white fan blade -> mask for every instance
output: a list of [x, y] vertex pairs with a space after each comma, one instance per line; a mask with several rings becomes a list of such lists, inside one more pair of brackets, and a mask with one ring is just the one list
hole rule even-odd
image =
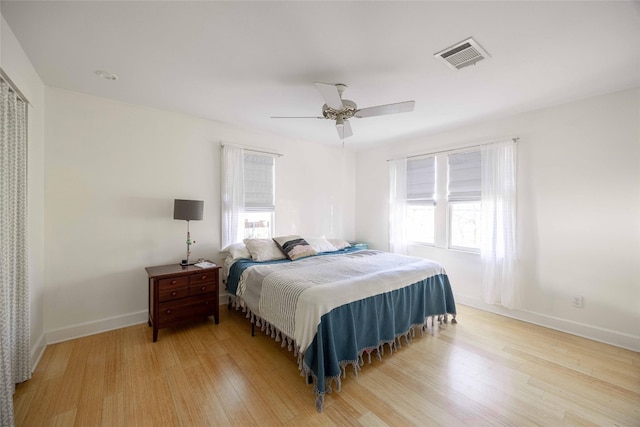
[[415, 101], [407, 101], [398, 103], [369, 107], [357, 110], [354, 116], [360, 118], [400, 113], [413, 111], [415, 105]]
[[325, 119], [325, 117], [317, 116], [296, 116], [292, 117], [288, 116], [272, 116], [269, 118], [278, 119]]
[[341, 110], [344, 108], [340, 94], [336, 85], [317, 82], [314, 82], [317, 88], [325, 102], [330, 108], [337, 110]]
[[342, 124], [336, 123], [336, 128], [340, 139], [344, 139], [349, 137], [353, 135], [352, 130], [350, 124], [348, 120], [343, 120]]

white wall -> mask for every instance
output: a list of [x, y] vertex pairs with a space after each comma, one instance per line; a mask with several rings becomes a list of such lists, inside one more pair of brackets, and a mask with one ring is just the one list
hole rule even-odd
[[[411, 247], [412, 254], [435, 259], [443, 263], [450, 276], [457, 301], [473, 305], [525, 320], [626, 347], [640, 350], [640, 89], [634, 89], [606, 95], [545, 109], [505, 119], [479, 124], [401, 144], [395, 144], [358, 153], [356, 159], [356, 236], [377, 248], [388, 249], [388, 180], [387, 159], [518, 136], [518, 200], [519, 278], [521, 309], [512, 311], [480, 303], [480, 256], [430, 247]], [[572, 308], [573, 295], [584, 296], [584, 309]]]
[[147, 278], [144, 267], [180, 262], [186, 250], [186, 222], [172, 220], [173, 198], [204, 199], [204, 220], [191, 222], [191, 234], [196, 243], [192, 248], [192, 259], [203, 257], [220, 263], [220, 142], [248, 145], [283, 154], [276, 162], [276, 234], [301, 233], [352, 238], [354, 233], [354, 156], [350, 151], [245, 131], [218, 123], [174, 113], [146, 108], [53, 88], [46, 87], [46, 125], [47, 149], [45, 161], [46, 235], [46, 274], [44, 318], [49, 343], [147, 320]]
[[30, 322], [31, 362], [34, 369], [45, 347], [43, 323], [44, 265], [44, 129], [44, 85], [3, 17], [0, 17], [0, 66], [31, 104], [28, 109], [28, 249], [30, 304]]

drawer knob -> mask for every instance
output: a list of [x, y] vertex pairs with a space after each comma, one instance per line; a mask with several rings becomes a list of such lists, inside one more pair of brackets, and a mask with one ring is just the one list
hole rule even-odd
[[172, 280], [171, 284], [175, 284], [178, 282], [176, 280]]
[[207, 277], [208, 276], [204, 275], [201, 277], [201, 280], [205, 280]]
[[203, 291], [207, 290], [206, 289], [206, 286], [202, 286], [201, 289]]
[[169, 314], [173, 311], [171, 309], [167, 309], [166, 312], [166, 314]]
[[174, 290], [171, 294], [171, 296], [176, 296], [177, 294], [176, 290], [175, 292]]
[[208, 305], [209, 305], [209, 301], [205, 301], [205, 304]]

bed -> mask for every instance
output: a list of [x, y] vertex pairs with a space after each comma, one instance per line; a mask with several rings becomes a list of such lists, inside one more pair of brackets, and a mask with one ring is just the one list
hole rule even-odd
[[385, 351], [391, 353], [419, 332], [451, 322], [456, 323], [456, 307], [447, 274], [441, 264], [430, 260], [353, 247], [340, 240], [331, 242], [296, 236], [288, 236], [280, 239], [245, 239], [244, 245], [236, 243], [235, 248], [225, 250], [224, 272], [229, 299], [229, 306], [246, 311], [253, 327], [258, 327], [293, 352], [297, 359], [301, 375], [314, 385], [316, 409], [322, 412], [325, 394], [331, 392], [334, 387], [339, 391], [348, 367], [352, 367], [357, 375], [367, 358], [371, 362], [371, 354], [380, 359]]

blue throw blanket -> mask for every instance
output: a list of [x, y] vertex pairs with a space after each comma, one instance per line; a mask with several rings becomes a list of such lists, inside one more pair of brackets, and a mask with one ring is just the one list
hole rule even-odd
[[[283, 260], [256, 263], [250, 260], [239, 260], [231, 267], [227, 286], [230, 294], [238, 295], [233, 304], [249, 308], [252, 321], [293, 350], [299, 350], [299, 367], [304, 375], [313, 378], [317, 409], [321, 412], [325, 393], [330, 392], [334, 381], [340, 386], [340, 377], [347, 366], [353, 366], [357, 372], [363, 362], [363, 356], [373, 354], [380, 358], [386, 345], [391, 352], [399, 344], [402, 336], [408, 341], [413, 327], [425, 328], [429, 317], [447, 322], [447, 315], [452, 315], [455, 324], [456, 308], [448, 278], [441, 266], [435, 262], [374, 251], [366, 251], [356, 254], [357, 249], [351, 248], [343, 253], [351, 254], [343, 262], [342, 257], [323, 260], [320, 272], [312, 259], [306, 262]], [[298, 290], [296, 295], [318, 295], [321, 318], [309, 324], [309, 309], [316, 311], [315, 298], [305, 298], [305, 310], [295, 312], [296, 322], [292, 320], [291, 301], [283, 302], [279, 310], [277, 300], [270, 300], [263, 310], [263, 293], [267, 288], [272, 295], [274, 278], [280, 276], [280, 267], [267, 265], [297, 263], [282, 267], [295, 273], [300, 269], [314, 273], [308, 278], [303, 271], [301, 283], [306, 291]], [[325, 277], [335, 273], [326, 269], [347, 263], [350, 267], [355, 262], [354, 269], [362, 271], [362, 276], [347, 280], [343, 287], [341, 281], [324, 283]], [[239, 290], [238, 286], [243, 273], [253, 266], [258, 266], [254, 276], [263, 277], [256, 285], [244, 276], [243, 289]], [[342, 294], [357, 294], [369, 292], [370, 296], [352, 298], [346, 302], [326, 304], [328, 298], [342, 302]], [[381, 261], [387, 265], [397, 263], [400, 267], [378, 272], [370, 270], [379, 267]], [[289, 299], [294, 288], [290, 280], [282, 283]], [[386, 291], [377, 293], [372, 290], [387, 286], [389, 280], [398, 283]], [[305, 335], [306, 328], [314, 326], [314, 330]], [[324, 288], [336, 289], [327, 294]], [[278, 315], [288, 311], [287, 317]], [[277, 314], [272, 318], [274, 306]], [[320, 255], [337, 255], [333, 252]], [[294, 334], [293, 322], [296, 326]]]

